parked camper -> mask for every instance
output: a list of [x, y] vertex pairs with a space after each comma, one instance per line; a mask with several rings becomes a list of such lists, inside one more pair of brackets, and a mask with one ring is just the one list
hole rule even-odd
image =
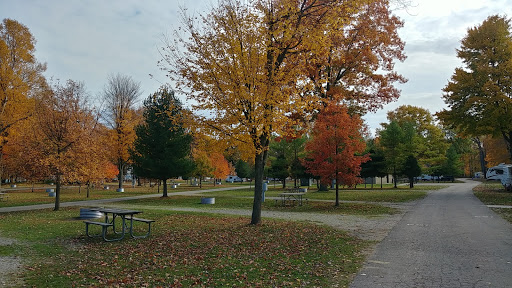
[[421, 176], [417, 177], [417, 180], [420, 181], [432, 181], [433, 179], [434, 178], [430, 175], [426, 174], [422, 174]]
[[239, 182], [243, 182], [241, 178], [237, 176], [229, 175], [226, 179], [225, 181], [229, 183]]
[[508, 191], [512, 190], [512, 164], [506, 164], [502, 163], [497, 166], [492, 167], [487, 170], [486, 176], [487, 180], [499, 180], [505, 188]]

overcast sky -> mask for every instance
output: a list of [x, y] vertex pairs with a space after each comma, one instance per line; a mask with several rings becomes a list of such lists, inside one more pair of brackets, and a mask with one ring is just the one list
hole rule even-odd
[[[191, 12], [204, 13], [218, 0], [194, 0], [185, 2], [181, 0], [148, 0], [144, 1], [130, 0], [96, 0], [80, 1], [58, 0], [0, 0], [0, 19], [9, 18], [17, 20], [28, 27], [36, 40], [36, 56], [39, 62], [47, 62], [48, 68], [46, 76], [63, 81], [70, 79], [84, 82], [91, 96], [100, 96], [109, 74], [118, 73], [131, 76], [135, 80], [140, 82], [143, 92], [141, 101], [168, 81], [157, 65], [157, 61], [161, 59], [157, 49], [162, 46], [163, 35], [169, 34], [180, 25], [179, 18], [179, 6], [185, 6]], [[386, 112], [394, 109], [401, 105], [411, 105], [423, 107], [434, 113], [445, 107], [441, 97], [442, 89], [447, 83], [457, 66], [461, 66], [455, 50], [460, 47], [460, 41], [466, 34], [468, 28], [478, 25], [490, 15], [512, 16], [512, 0], [412, 0], [415, 5], [407, 10], [399, 10], [395, 13], [406, 23], [399, 33], [406, 44], [405, 52], [408, 57], [406, 62], [396, 64], [396, 70], [409, 79], [408, 83], [398, 86], [403, 91], [399, 100], [387, 105], [379, 112], [365, 116], [367, 123], [373, 131], [386, 121]]]

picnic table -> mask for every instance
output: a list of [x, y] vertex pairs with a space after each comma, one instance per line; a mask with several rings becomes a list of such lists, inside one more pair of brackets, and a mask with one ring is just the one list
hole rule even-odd
[[295, 204], [297, 202], [301, 207], [303, 203], [303, 195], [307, 194], [304, 192], [299, 192], [299, 188], [293, 188], [288, 190], [288, 192], [285, 192], [278, 195], [281, 199], [282, 206], [286, 206], [287, 203]]
[[[145, 238], [149, 236], [151, 231], [151, 224], [156, 221], [152, 220], [139, 218], [133, 216], [142, 213], [142, 211], [110, 208], [91, 208], [92, 211], [98, 211], [104, 214], [104, 222], [91, 221], [89, 220], [83, 221], [86, 225], [86, 235], [89, 237], [101, 237], [108, 242], [122, 240], [128, 232], [132, 238]], [[134, 235], [134, 222], [140, 222], [148, 224], [147, 233], [142, 235]], [[89, 230], [89, 225], [96, 225], [101, 227], [101, 233], [97, 234], [91, 234]], [[108, 228], [112, 228], [112, 233], [117, 236], [113, 238], [107, 237]], [[116, 218], [120, 218], [120, 221], [116, 222]], [[116, 228], [120, 223], [121, 227], [117, 229]]]

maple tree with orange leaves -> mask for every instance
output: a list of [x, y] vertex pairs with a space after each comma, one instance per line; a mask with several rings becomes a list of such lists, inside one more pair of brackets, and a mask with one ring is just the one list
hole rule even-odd
[[[56, 194], [54, 211], [60, 209], [60, 195], [62, 183], [76, 181], [87, 175], [84, 170], [94, 169], [94, 156], [100, 154], [96, 136], [98, 119], [86, 104], [85, 89], [83, 83], [68, 80], [65, 84], [56, 83], [49, 92], [39, 99], [35, 115], [35, 125], [32, 130], [33, 136], [30, 149], [35, 157], [34, 165], [39, 165], [40, 169], [55, 177]], [[91, 177], [96, 177], [92, 174], [87, 174]]]
[[217, 179], [224, 179], [230, 174], [232, 169], [229, 164], [224, 155], [218, 152], [215, 152], [210, 155], [210, 158], [214, 169], [213, 174], [214, 178]]
[[313, 130], [312, 140], [306, 144], [306, 148], [307, 155], [303, 163], [307, 168], [308, 172], [320, 178], [323, 184], [330, 184], [334, 179], [336, 186], [336, 200], [335, 205], [339, 207], [339, 185], [352, 186], [363, 181], [359, 176], [361, 169], [361, 164], [370, 159], [368, 155], [362, 155], [366, 148], [366, 144], [363, 138], [363, 123], [361, 119], [358, 115], [349, 116], [347, 107], [339, 104], [331, 103], [319, 114]]

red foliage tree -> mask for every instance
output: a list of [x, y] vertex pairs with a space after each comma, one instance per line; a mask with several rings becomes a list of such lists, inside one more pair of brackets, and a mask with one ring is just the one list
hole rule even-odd
[[339, 184], [351, 186], [361, 182], [359, 176], [361, 169], [361, 164], [369, 160], [369, 155], [360, 155], [364, 152], [366, 145], [362, 135], [364, 131], [363, 123], [358, 115], [350, 116], [346, 107], [339, 104], [331, 103], [319, 114], [313, 130], [313, 138], [311, 142], [307, 143], [306, 148], [307, 155], [304, 165], [310, 173], [321, 178], [322, 183], [327, 184], [334, 180], [336, 181], [336, 201], [335, 205], [339, 207]]

